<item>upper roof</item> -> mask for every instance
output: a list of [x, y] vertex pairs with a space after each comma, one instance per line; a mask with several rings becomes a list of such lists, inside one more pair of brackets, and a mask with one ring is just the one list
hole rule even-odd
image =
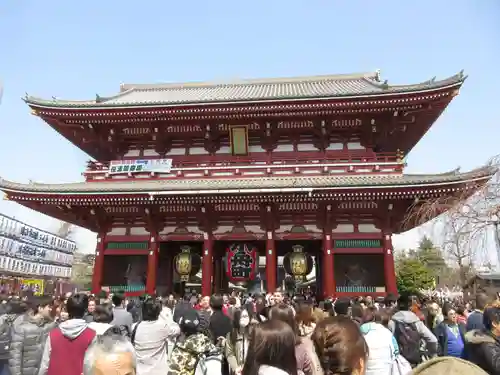
[[225, 179], [216, 178], [208, 179], [163, 179], [142, 181], [137, 179], [133, 180], [121, 180], [102, 182], [86, 182], [63, 184], [41, 184], [37, 183], [23, 184], [0, 179], [0, 189], [9, 193], [63, 195], [93, 195], [130, 194], [158, 192], [165, 194], [193, 194], [203, 194], [237, 192], [243, 193], [274, 192], [279, 192], [279, 189], [346, 189], [369, 189], [373, 187], [384, 188], [412, 187], [419, 188], [486, 181], [497, 171], [495, 167], [487, 166], [469, 172], [461, 173], [456, 170], [448, 173], [433, 175], [341, 175], [294, 177], [290, 176]]
[[198, 105], [238, 102], [252, 102], [285, 100], [335, 98], [351, 98], [392, 94], [424, 92], [430, 90], [461, 85], [466, 78], [463, 71], [451, 77], [441, 80], [431, 79], [421, 83], [409, 85], [389, 85], [387, 81], [380, 81], [380, 71], [370, 73], [314, 76], [285, 78], [241, 80], [232, 82], [215, 83], [211, 82], [176, 83], [156, 84], [122, 84], [118, 94], [110, 97], [104, 97], [97, 95], [95, 99], [83, 101], [62, 100], [55, 97], [44, 99], [27, 95], [24, 99], [29, 105], [50, 108], [108, 108], [130, 106], [165, 106]]

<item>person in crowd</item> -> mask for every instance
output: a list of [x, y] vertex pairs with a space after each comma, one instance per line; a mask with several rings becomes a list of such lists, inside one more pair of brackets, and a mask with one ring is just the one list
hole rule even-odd
[[96, 302], [94, 298], [95, 297], [89, 297], [89, 303], [88, 310], [85, 315], [84, 319], [89, 323], [93, 321], [94, 319], [93, 313], [94, 313], [96, 306]]
[[132, 316], [133, 322], [135, 323], [141, 321], [142, 319], [141, 312], [142, 314], [142, 304], [144, 300], [144, 296], [140, 296], [138, 301], [132, 300], [130, 300], [127, 304], [126, 309]]
[[133, 318], [130, 312], [125, 309], [125, 297], [123, 293], [117, 293], [112, 296], [113, 312], [113, 320], [111, 323], [111, 325], [120, 327], [124, 332], [130, 335], [131, 329], [133, 322]]
[[[168, 325], [174, 324], [173, 316], [173, 312], [174, 302], [172, 295], [172, 299], [168, 298], [163, 299], [162, 304], [162, 309], [158, 318], [162, 320]], [[173, 349], [175, 343], [176, 335], [171, 337], [167, 338], [167, 355], [169, 356]]]
[[94, 308], [93, 313], [93, 320], [88, 325], [88, 327], [94, 330], [98, 336], [102, 335], [109, 330], [113, 326], [111, 323], [114, 319], [113, 315], [113, 311], [112, 307], [108, 304], [102, 304], [104, 305], [99, 305]]
[[56, 324], [58, 325], [68, 320], [69, 318], [69, 316], [67, 308], [66, 303], [61, 303], [63, 304], [59, 305], [58, 310], [56, 314]]
[[263, 296], [259, 296], [256, 300], [255, 307], [256, 314], [255, 317], [258, 322], [263, 322], [267, 320], [268, 320], [269, 310], [269, 306], [267, 306], [266, 301], [266, 300]]
[[[200, 318], [200, 327], [202, 327], [202, 329], [208, 329], [210, 321], [211, 316], [213, 312], [213, 311], [211, 307], [211, 297], [207, 296], [205, 296], [200, 299], [200, 302], [194, 307], [198, 310]], [[221, 297], [221, 301], [222, 305], [221, 310], [222, 311], [223, 304], [222, 299], [222, 295]]]
[[399, 347], [400, 354], [414, 367], [422, 361], [422, 349], [420, 343], [422, 339], [425, 343], [425, 351], [427, 356], [432, 357], [436, 355], [437, 351], [437, 340], [435, 336], [415, 314], [409, 310], [411, 307], [411, 300], [406, 296], [401, 296], [398, 301], [397, 312], [394, 313], [391, 320], [388, 325], [389, 329], [393, 332]]
[[484, 328], [470, 331], [465, 334], [465, 348], [464, 357], [468, 360], [476, 364], [489, 374], [496, 375], [500, 374], [500, 306], [487, 307], [481, 315], [483, 316], [483, 324]]
[[242, 370], [248, 350], [250, 331], [251, 315], [248, 309], [234, 309], [232, 320], [232, 331], [227, 335], [225, 343], [225, 356], [229, 365], [229, 368], [232, 374], [240, 374]]
[[160, 301], [162, 301], [162, 307], [159, 318], [162, 319], [167, 322], [169, 322], [173, 321], [173, 315], [172, 308], [170, 307], [172, 304], [169, 299], [165, 298], [164, 298]]
[[49, 332], [56, 326], [51, 317], [52, 305], [52, 298], [48, 297], [31, 297], [36, 312], [25, 317], [16, 328], [11, 331], [12, 337], [12, 341], [10, 349], [11, 356], [9, 362], [10, 375], [36, 375], [39, 370], [45, 343]]
[[142, 321], [134, 324], [132, 328], [131, 340], [136, 351], [137, 361], [137, 369], [139, 374], [156, 375], [165, 374], [168, 370], [168, 339], [172, 339], [178, 336], [180, 332], [179, 326], [172, 321], [167, 321], [159, 318], [162, 307], [161, 303], [152, 298], [146, 298], [142, 305]]
[[[12, 331], [16, 331], [26, 318], [28, 311], [28, 304], [18, 299], [11, 299], [5, 309], [5, 314], [0, 317], [0, 369], [8, 369], [8, 359], [11, 357], [9, 352], [12, 339]], [[4, 372], [0, 372], [0, 374], [4, 374]]]
[[377, 309], [374, 306], [366, 308], [360, 330], [364, 337], [369, 351], [369, 355], [366, 364], [366, 375], [392, 375], [393, 361], [398, 352], [398, 347], [392, 332], [381, 324], [376, 321], [381, 319], [379, 318]]
[[[313, 306], [308, 302], [304, 301], [296, 305], [296, 310], [295, 319], [297, 323], [298, 329], [298, 334], [302, 337], [309, 337], [312, 333], [316, 325], [314, 321], [321, 320], [318, 316], [314, 317], [313, 314]], [[324, 315], [322, 309], [321, 311], [321, 315]]]
[[357, 303], [355, 303], [351, 308], [351, 313], [350, 315], [352, 320], [360, 327], [363, 322], [363, 318], [365, 311], [365, 310], [361, 304]]
[[[218, 342], [222, 339], [225, 339], [232, 329], [232, 325], [231, 320], [228, 316], [224, 314], [222, 310], [223, 306], [223, 299], [221, 295], [215, 294], [210, 297], [210, 305], [212, 312], [212, 314], [209, 319], [208, 330], [212, 338], [214, 344]], [[200, 326], [202, 323], [201, 318], [200, 320]]]
[[487, 305], [491, 301], [488, 295], [484, 293], [477, 293], [475, 300], [475, 308], [472, 313], [468, 315], [466, 326], [466, 331], [468, 332], [474, 330], [484, 330], [485, 328], [483, 322], [483, 311]]
[[334, 316], [335, 314], [334, 310], [333, 301], [330, 299], [326, 299], [328, 300], [325, 300], [323, 305], [323, 309], [325, 313], [325, 317], [327, 317]]
[[88, 296], [82, 293], [78, 293], [69, 297], [66, 304], [69, 320], [63, 322], [49, 333], [45, 345], [38, 375], [81, 375], [83, 370], [83, 361], [85, 352], [96, 336], [95, 331], [89, 328], [87, 322], [83, 319], [88, 307]]
[[422, 321], [422, 317], [425, 322], [426, 326], [432, 331], [444, 320], [444, 318], [440, 308], [439, 304], [432, 300], [427, 303], [427, 315], [421, 314], [423, 316], [417, 315]]
[[351, 303], [350, 299], [345, 297], [342, 297], [335, 301], [334, 305], [334, 309], [335, 315], [346, 316], [348, 316]]
[[269, 300], [270, 302], [270, 306], [278, 305], [283, 303], [284, 297], [282, 292], [280, 288], [279, 288], [270, 296]]
[[460, 304], [456, 306], [456, 310], [457, 322], [464, 325], [465, 328], [467, 320], [468, 315], [468, 311], [467, 310], [463, 304]]
[[448, 303], [443, 306], [442, 310], [444, 318], [444, 320], [435, 328], [434, 333], [438, 341], [438, 356], [448, 356], [460, 358], [463, 356], [464, 346], [465, 325], [462, 323], [458, 323], [456, 312], [451, 304]]
[[120, 375], [136, 375], [136, 354], [134, 348], [131, 343], [126, 337], [119, 335], [113, 336], [99, 336], [96, 340], [87, 350], [83, 361], [83, 375], [111, 375], [115, 374]]
[[324, 374], [364, 375], [369, 352], [366, 342], [358, 326], [348, 317], [339, 314], [339, 316], [327, 318], [317, 324], [311, 338], [323, 370]]
[[300, 337], [299, 331], [294, 312], [290, 306], [283, 304], [273, 306], [270, 310], [269, 315], [269, 320], [279, 320], [284, 322], [290, 326], [295, 334], [295, 356], [297, 363], [297, 370], [301, 371], [306, 375], [312, 375], [314, 372], [314, 359], [312, 358], [314, 354], [313, 346], [305, 344], [305, 337]]
[[173, 320], [177, 323], [179, 323], [179, 320], [181, 316], [182, 316], [188, 311], [193, 309], [193, 304], [190, 303], [191, 295], [189, 294], [185, 294], [182, 299], [176, 305], [173, 312]]
[[298, 375], [297, 364], [295, 356], [295, 348], [296, 334], [290, 326], [290, 325], [280, 320], [269, 320], [255, 326], [251, 332], [247, 356], [241, 374], [244, 375]]
[[[217, 349], [210, 338], [206, 335], [200, 332], [200, 326], [199, 313], [194, 309], [184, 311], [183, 315], [179, 317], [179, 324], [181, 333], [171, 354], [169, 368], [167, 375], [194, 374], [198, 361], [201, 356], [208, 356], [212, 353], [216, 353]], [[220, 374], [206, 374], [209, 375], [221, 375]]]
[[385, 297], [384, 301], [384, 305], [386, 309], [392, 310], [398, 307], [397, 306], [398, 297], [391, 293], [390, 293]]
[[489, 375], [479, 367], [470, 362], [460, 359], [452, 357], [436, 357], [421, 364], [411, 372], [411, 375], [485, 375]]

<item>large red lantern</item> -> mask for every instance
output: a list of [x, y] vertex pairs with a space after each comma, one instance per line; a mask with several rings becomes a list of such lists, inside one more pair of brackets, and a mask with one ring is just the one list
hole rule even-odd
[[255, 278], [258, 265], [258, 250], [252, 245], [241, 243], [234, 243], [229, 246], [227, 250], [226, 265], [226, 270], [229, 280], [233, 282], [245, 282], [253, 280]]

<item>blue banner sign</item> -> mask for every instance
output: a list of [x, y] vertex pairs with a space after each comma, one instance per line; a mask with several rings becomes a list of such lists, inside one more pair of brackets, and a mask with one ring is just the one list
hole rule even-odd
[[166, 173], [170, 173], [172, 166], [172, 159], [144, 159], [140, 160], [123, 160], [111, 161], [109, 171], [110, 174], [119, 174], [138, 173], [145, 172]]

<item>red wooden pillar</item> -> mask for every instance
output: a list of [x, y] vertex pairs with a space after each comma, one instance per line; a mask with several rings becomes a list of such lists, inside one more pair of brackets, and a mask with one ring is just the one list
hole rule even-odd
[[277, 286], [277, 257], [275, 244], [274, 233], [271, 231], [267, 232], [266, 251], [266, 275], [267, 289], [267, 293], [275, 293]]
[[211, 292], [213, 272], [213, 238], [211, 233], [204, 233], [204, 238], [202, 260], [202, 285], [201, 287], [203, 296], [210, 296]]
[[165, 259], [166, 266], [165, 267], [165, 279], [166, 291], [170, 294], [174, 293], [173, 292], [173, 281], [174, 277], [173, 270], [173, 258], [172, 253], [168, 252]]
[[92, 293], [95, 294], [101, 292], [104, 261], [105, 239], [106, 235], [105, 233], [100, 233], [97, 238], [97, 243], [95, 257], [94, 268], [92, 278]]
[[326, 298], [330, 298], [334, 296], [336, 292], [336, 288], [334, 274], [334, 256], [332, 247], [332, 243], [331, 234], [325, 232], [323, 235], [323, 252], [322, 267], [323, 297]]
[[148, 260], [146, 282], [146, 293], [153, 296], [156, 292], [157, 272], [158, 264], [159, 246], [158, 241], [158, 237], [157, 233], [153, 232], [151, 234], [149, 247]]
[[394, 261], [393, 249], [392, 240], [392, 234], [386, 232], [383, 239], [384, 251], [384, 267], [386, 292], [396, 295], [398, 294], [396, 277]]

